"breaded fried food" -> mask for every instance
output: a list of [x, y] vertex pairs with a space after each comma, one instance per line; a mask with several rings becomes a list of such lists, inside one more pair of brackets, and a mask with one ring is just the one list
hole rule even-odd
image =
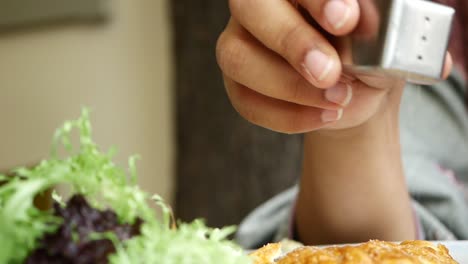
[[254, 252], [250, 255], [256, 264], [437, 264], [453, 264], [457, 263], [450, 255], [448, 249], [442, 245], [436, 245], [427, 241], [407, 241], [400, 243], [387, 242], [374, 240], [368, 242], [356, 245], [344, 246], [320, 247], [304, 246], [296, 249], [288, 253], [282, 252], [280, 244], [270, 244]]

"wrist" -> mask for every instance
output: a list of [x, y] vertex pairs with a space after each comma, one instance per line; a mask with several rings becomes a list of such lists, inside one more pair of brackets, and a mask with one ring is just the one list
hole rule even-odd
[[[399, 106], [402, 89], [389, 91], [376, 112], [368, 119], [360, 125], [345, 129], [316, 131], [306, 134], [304, 142], [304, 153], [302, 173], [296, 211], [296, 226], [299, 237], [306, 243], [358, 242], [370, 239], [399, 240], [414, 239], [415, 230], [409, 195], [404, 177], [400, 150], [399, 129]], [[312, 226], [320, 226], [317, 230]]]

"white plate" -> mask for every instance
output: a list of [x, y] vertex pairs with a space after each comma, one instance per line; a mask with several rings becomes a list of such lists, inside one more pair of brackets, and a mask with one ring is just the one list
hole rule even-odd
[[434, 241], [435, 244], [439, 243], [445, 245], [449, 250], [452, 257], [461, 264], [468, 264], [468, 241]]

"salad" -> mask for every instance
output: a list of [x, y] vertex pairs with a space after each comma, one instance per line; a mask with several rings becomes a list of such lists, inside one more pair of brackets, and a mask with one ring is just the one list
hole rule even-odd
[[[36, 166], [31, 168], [18, 168], [12, 172], [12, 176], [0, 175], [0, 263], [112, 263], [116, 264], [153, 263], [178, 264], [252, 263], [236, 244], [228, 240], [228, 236], [234, 232], [234, 226], [220, 229], [207, 227], [201, 219], [190, 223], [174, 222], [170, 209], [159, 196], [146, 193], [137, 186], [136, 156], [129, 158], [129, 167], [128, 171], [115, 165], [112, 160], [114, 151], [102, 152], [92, 138], [89, 111], [84, 108], [79, 119], [65, 122], [54, 134], [51, 157], [42, 161]], [[35, 197], [53, 189], [54, 206], [50, 210], [43, 211], [35, 207], [33, 201]], [[72, 191], [70, 197], [65, 199], [58, 195], [54, 188], [64, 185]], [[73, 147], [71, 136], [72, 131], [78, 131], [79, 143], [77, 147]], [[150, 204], [155, 202], [162, 209], [160, 214]], [[67, 152], [65, 156], [57, 154], [63, 149]]]

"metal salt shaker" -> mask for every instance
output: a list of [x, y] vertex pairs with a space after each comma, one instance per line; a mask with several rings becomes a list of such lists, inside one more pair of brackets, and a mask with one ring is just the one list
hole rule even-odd
[[350, 37], [350, 43], [352, 52], [348, 60], [343, 60], [345, 71], [361, 75], [367, 75], [371, 77], [386, 77], [391, 76], [404, 79], [414, 83], [425, 84], [435, 83], [441, 79], [455, 11], [453, 8], [443, 5], [424, 0], [359, 0], [361, 12], [361, 18], [357, 27]]

